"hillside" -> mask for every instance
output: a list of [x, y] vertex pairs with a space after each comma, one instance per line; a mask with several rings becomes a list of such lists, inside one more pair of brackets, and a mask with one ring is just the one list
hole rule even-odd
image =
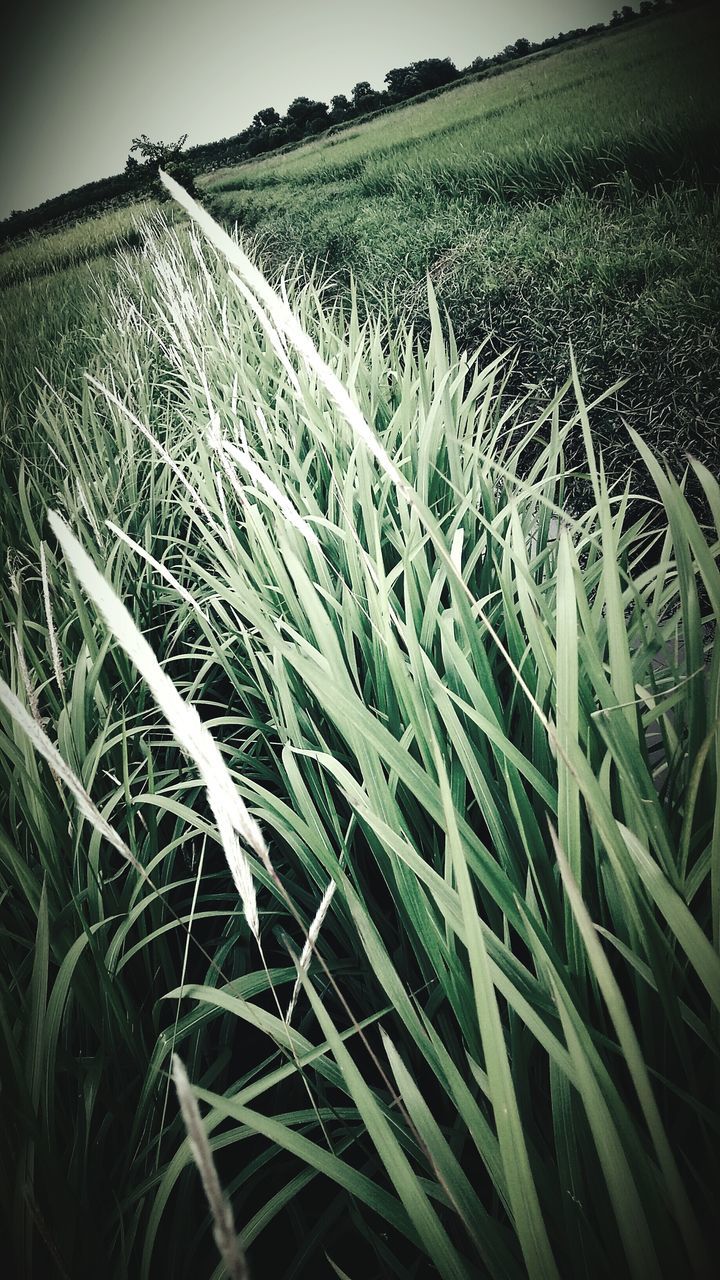
[[[495, 79], [449, 91], [438, 99], [406, 108], [329, 142], [314, 143], [290, 154], [208, 176], [202, 183], [213, 213], [255, 235], [264, 261], [274, 269], [299, 256], [324, 263], [341, 285], [352, 272], [361, 290], [391, 291], [399, 306], [415, 304], [421, 325], [425, 274], [428, 270], [462, 345], [472, 346], [489, 336], [495, 351], [516, 343], [524, 382], [538, 382], [545, 389], [564, 378], [571, 340], [591, 394], [599, 394], [621, 376], [631, 378], [619, 401], [623, 414], [674, 449], [690, 445], [711, 459], [718, 432], [718, 316], [720, 312], [720, 102], [715, 88], [720, 21], [716, 12], [705, 9], [634, 27], [510, 70]], [[615, 418], [608, 420], [608, 444], [616, 432]]]

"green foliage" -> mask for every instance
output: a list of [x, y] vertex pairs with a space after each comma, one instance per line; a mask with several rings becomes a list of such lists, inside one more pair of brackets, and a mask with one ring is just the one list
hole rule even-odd
[[166, 169], [168, 164], [179, 158], [188, 137], [187, 133], [181, 136], [176, 143], [152, 142], [145, 133], [133, 139], [130, 149], [130, 157], [136, 152], [140, 155], [142, 162], [152, 165], [156, 169], [161, 168]]
[[[1, 1160], [6, 1249], [27, 1275], [209, 1275], [217, 1258], [167, 1077], [173, 1047], [185, 1061], [254, 1275], [315, 1276], [329, 1256], [338, 1275], [638, 1278], [709, 1273], [718, 1167], [714, 1102], [718, 1083], [720, 663], [714, 641], [720, 610], [720, 489], [709, 472], [695, 465], [715, 526], [701, 529], [679, 486], [637, 438], [633, 488], [610, 487], [576, 377], [535, 413], [507, 398], [508, 361], [463, 354], [428, 288], [426, 344], [381, 307], [368, 314], [290, 276], [284, 280], [297, 325], [229, 238], [207, 228], [230, 262], [159, 221], [147, 228], [143, 258], [127, 259], [103, 327], [95, 324], [92, 377], [74, 396], [35, 391], [18, 452], [2, 458], [10, 573], [2, 585], [2, 673], [147, 876], [128, 866], [79, 810], [6, 704], [0, 712], [0, 863], [5, 959], [1, 990], [3, 1094], [11, 1116]], [[196, 764], [184, 755], [128, 654], [121, 623], [111, 632], [97, 611], [91, 581], [65, 561], [44, 520], [58, 508], [148, 639], [181, 697], [197, 708], [269, 844], [273, 873], [254, 859], [266, 968], [245, 924]], [[330, 880], [336, 884], [291, 1024], [285, 1017], [299, 951]], [[565, 459], [582, 446], [587, 483], [579, 487]]]
[[[520, 396], [539, 386], [541, 402], [565, 376], [567, 339], [571, 335], [586, 392], [595, 397], [623, 374], [629, 381], [594, 418], [614, 476], [633, 463], [621, 417], [680, 461], [684, 448], [713, 467], [720, 428], [720, 371], [717, 318], [720, 314], [720, 207], [717, 194], [720, 130], [714, 49], [719, 34], [717, 17], [707, 9], [626, 30], [388, 114], [348, 133], [202, 180], [207, 201], [217, 216], [255, 234], [265, 263], [279, 271], [290, 256], [324, 264], [342, 295], [352, 274], [364, 290], [395, 296], [398, 318], [410, 315], [424, 335], [429, 327], [425, 282], [427, 271], [464, 347], [488, 340], [497, 355], [513, 345], [519, 354], [511, 389]], [[704, 500], [695, 478], [690, 479], [693, 501]]]
[[459, 72], [450, 58], [432, 58], [414, 62], [407, 67], [392, 69], [385, 75], [385, 82], [390, 100], [399, 100], [414, 96], [426, 90], [431, 90], [447, 84], [458, 78]]
[[288, 107], [285, 118], [287, 126], [292, 130], [296, 130], [299, 137], [307, 132], [317, 132], [326, 126], [328, 109], [326, 104], [306, 97], [298, 97], [292, 101]]
[[[147, 135], [143, 134], [133, 139], [126, 168], [136, 177], [139, 185], [149, 188], [156, 199], [166, 200], [165, 189], [157, 176], [161, 170], [170, 174], [191, 194], [195, 194], [195, 172], [183, 150], [188, 134], [183, 134], [176, 143], [152, 142]], [[135, 162], [134, 151], [141, 156], [140, 162]]]
[[79, 218], [91, 218], [113, 206], [133, 199], [136, 194], [135, 174], [126, 168], [125, 173], [88, 183], [45, 201], [34, 209], [23, 211], [14, 211], [0, 223], [0, 244], [11, 244], [15, 239], [49, 227], [59, 227], [73, 222]]

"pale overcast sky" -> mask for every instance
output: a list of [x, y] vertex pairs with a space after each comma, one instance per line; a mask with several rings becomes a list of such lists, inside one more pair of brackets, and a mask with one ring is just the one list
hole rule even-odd
[[0, 217], [86, 182], [123, 170], [132, 137], [140, 133], [169, 141], [188, 131], [190, 144], [227, 137], [245, 128], [258, 108], [274, 106], [283, 113], [292, 99], [301, 94], [327, 101], [364, 78], [380, 89], [387, 69], [426, 57], [449, 56], [461, 67], [479, 54], [490, 55], [522, 35], [538, 40], [562, 30], [608, 20], [617, 2], [598, 0], [202, 0], [10, 0], [4, 16], [4, 48], [0, 65]]

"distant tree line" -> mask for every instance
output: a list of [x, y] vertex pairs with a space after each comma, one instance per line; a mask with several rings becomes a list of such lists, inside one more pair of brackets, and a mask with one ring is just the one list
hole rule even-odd
[[[407, 100], [440, 91], [462, 79], [481, 76], [504, 67], [509, 63], [566, 42], [597, 34], [606, 29], [605, 24], [599, 23], [587, 28], [578, 27], [549, 37], [538, 43], [522, 37], [491, 57], [478, 56], [467, 67], [459, 69], [450, 58], [428, 58], [389, 70], [385, 76], [383, 89], [376, 89], [367, 81], [358, 81], [349, 95], [339, 94], [332, 97], [329, 104], [302, 96], [291, 102], [284, 117], [272, 106], [256, 112], [250, 125], [238, 134], [215, 142], [190, 148], [185, 155], [199, 168], [230, 165], [293, 144], [321, 133], [333, 132], [349, 123], [391, 108]], [[637, 13], [629, 4], [615, 11], [606, 27], [611, 28], [673, 8], [684, 8], [704, 0], [642, 0]]]
[[[124, 173], [90, 183], [46, 201], [33, 210], [13, 213], [0, 224], [0, 241], [52, 223], [60, 223], [80, 212], [145, 193], [160, 194], [163, 190], [157, 180], [158, 168], [163, 167], [188, 189], [194, 190], [194, 176], [206, 170], [235, 164], [324, 133], [332, 133], [375, 113], [390, 110], [405, 101], [422, 96], [432, 96], [460, 80], [492, 75], [516, 60], [604, 31], [607, 25], [599, 23], [586, 28], [578, 27], [549, 37], [537, 44], [522, 36], [491, 57], [479, 56], [459, 70], [450, 58], [426, 58], [386, 72], [383, 89], [376, 89], [367, 81], [358, 81], [349, 95], [337, 94], [327, 103], [303, 96], [293, 99], [283, 117], [273, 106], [257, 110], [249, 126], [234, 136], [184, 149], [187, 134], [174, 144], [154, 143], [144, 134], [132, 141]], [[606, 28], [614, 28], [673, 9], [685, 9], [705, 3], [709, 0], [642, 0], [637, 11], [629, 4], [615, 10]]]
[[[491, 57], [479, 56], [460, 70], [450, 58], [428, 58], [389, 70], [385, 76], [383, 89], [376, 89], [367, 81], [358, 81], [349, 95], [339, 94], [332, 97], [329, 104], [306, 97], [297, 97], [289, 106], [284, 117], [272, 106], [256, 112], [250, 125], [238, 134], [216, 142], [190, 148], [185, 155], [199, 168], [233, 164], [326, 132], [333, 132], [351, 122], [394, 107], [404, 101], [443, 90], [460, 79], [482, 76], [517, 60], [564, 43], [600, 33], [606, 29], [605, 23], [599, 23], [586, 28], [577, 27], [535, 43], [523, 36]], [[637, 12], [628, 4], [615, 11], [606, 26], [612, 28], [674, 8], [686, 8], [705, 0], [642, 0]]]

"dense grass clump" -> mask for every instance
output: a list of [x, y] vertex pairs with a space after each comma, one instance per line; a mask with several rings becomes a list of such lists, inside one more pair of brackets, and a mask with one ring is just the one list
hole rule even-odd
[[[460, 349], [428, 286], [426, 343], [392, 314], [333, 298], [290, 275], [275, 293], [233, 240], [175, 188], [204, 235], [147, 225], [142, 253], [126, 260], [84, 384], [74, 395], [40, 394], [20, 453], [5, 461], [8, 571], [3, 590], [0, 873], [7, 961], [1, 979], [3, 1097], [9, 1109], [0, 1173], [15, 1267], [29, 1275], [209, 1275], [218, 1259], [169, 1076], [174, 1051], [186, 1066], [216, 1165], [255, 1276], [477, 1277], [709, 1275], [715, 1227], [720, 911], [720, 662], [713, 642], [720, 612], [720, 488], [706, 467], [692, 464], [714, 522], [700, 526], [679, 484], [636, 435], [632, 478], [610, 485], [575, 371], [541, 411], [508, 395], [508, 361]], [[566, 461], [583, 453], [582, 476]]]

